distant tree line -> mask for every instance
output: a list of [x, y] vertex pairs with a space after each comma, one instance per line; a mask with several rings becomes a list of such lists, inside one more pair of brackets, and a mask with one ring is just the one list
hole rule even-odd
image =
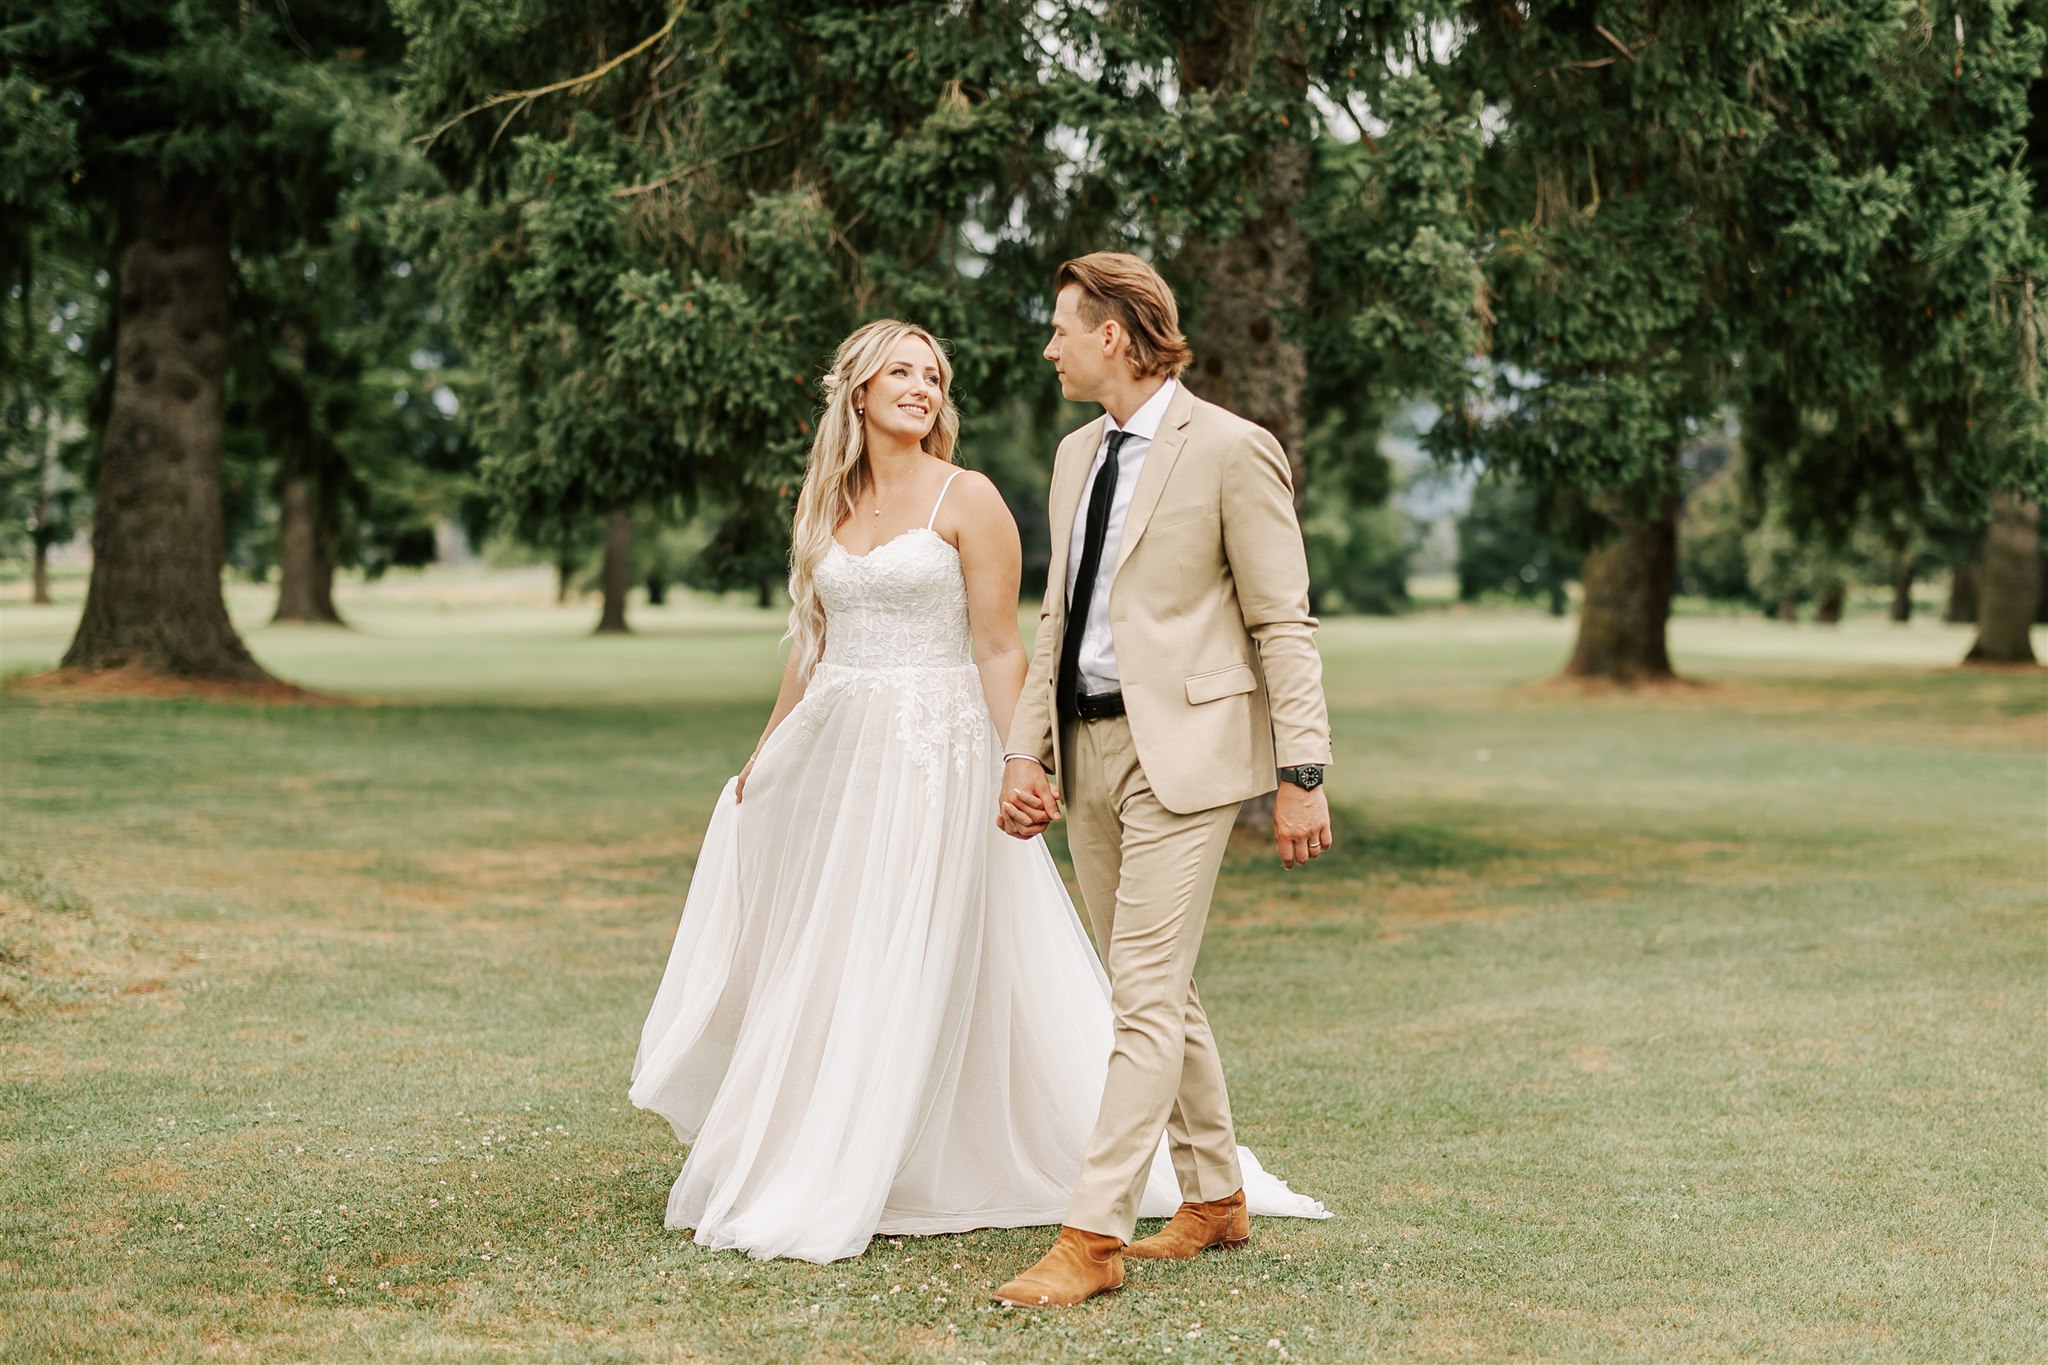
[[[1940, 618], [1951, 623], [1977, 622], [1977, 593], [1987, 553], [1986, 526], [1953, 517], [1937, 506], [1868, 515], [1841, 546], [1797, 533], [1784, 503], [1772, 500], [1746, 474], [1738, 445], [1724, 432], [1687, 449], [1689, 481], [1679, 515], [1676, 590], [1725, 606], [1747, 607], [1782, 622], [1809, 618], [1824, 625], [1840, 621], [1849, 593], [1858, 588], [1887, 597], [1888, 619], [1902, 624], [1915, 617], [1915, 587], [1931, 580], [1945, 592]], [[1501, 599], [1546, 602], [1555, 615], [1564, 615], [1585, 558], [1568, 540], [1545, 531], [1549, 516], [1534, 486], [1487, 478], [1476, 485], [1470, 505], [1455, 521], [1458, 596], [1468, 602]], [[2048, 623], [2048, 564], [2044, 564], [2033, 622]], [[2048, 556], [2048, 541], [2037, 546], [2037, 556]]]

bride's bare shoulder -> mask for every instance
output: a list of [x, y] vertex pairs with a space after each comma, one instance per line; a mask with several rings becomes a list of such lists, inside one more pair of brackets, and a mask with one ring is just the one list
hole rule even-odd
[[963, 469], [952, 480], [942, 505], [935, 529], [957, 545], [970, 538], [991, 535], [1017, 536], [1015, 521], [1000, 491], [991, 479], [977, 470]]
[[963, 512], [985, 514], [998, 513], [1008, 516], [1008, 507], [999, 489], [989, 477], [978, 470], [963, 468], [952, 479], [946, 495], [946, 506]]

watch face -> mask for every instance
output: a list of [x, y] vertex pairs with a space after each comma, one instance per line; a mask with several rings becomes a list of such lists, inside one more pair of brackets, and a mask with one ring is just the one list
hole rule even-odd
[[1303, 765], [1297, 769], [1300, 784], [1305, 790], [1312, 790], [1323, 783], [1323, 771], [1320, 766], [1312, 765]]

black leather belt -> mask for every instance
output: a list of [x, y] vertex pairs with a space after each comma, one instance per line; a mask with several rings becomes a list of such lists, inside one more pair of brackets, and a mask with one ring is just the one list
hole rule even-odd
[[1075, 717], [1084, 720], [1096, 720], [1126, 715], [1126, 710], [1121, 691], [1095, 695], [1077, 694], [1075, 698]]

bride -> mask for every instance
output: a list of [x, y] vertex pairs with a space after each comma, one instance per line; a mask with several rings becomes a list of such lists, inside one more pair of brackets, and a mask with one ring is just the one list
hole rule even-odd
[[[629, 1097], [667, 1118], [690, 1151], [668, 1201], [666, 1222], [705, 1246], [824, 1262], [860, 1254], [873, 1236], [1059, 1223], [1076, 1180], [1102, 1091], [1113, 1030], [1108, 982], [1042, 839], [1019, 843], [995, 827], [1001, 744], [1028, 668], [1017, 625], [1021, 551], [1014, 521], [990, 480], [952, 465], [958, 427], [948, 359], [929, 332], [899, 321], [876, 321], [848, 336], [836, 353], [793, 524], [789, 666], [756, 754], [722, 792], [709, 823], [664, 978], [643, 1029]], [[1252, 1213], [1328, 1216], [1240, 1151]], [[1170, 1215], [1180, 1198], [1162, 1143], [1141, 1216]]]

